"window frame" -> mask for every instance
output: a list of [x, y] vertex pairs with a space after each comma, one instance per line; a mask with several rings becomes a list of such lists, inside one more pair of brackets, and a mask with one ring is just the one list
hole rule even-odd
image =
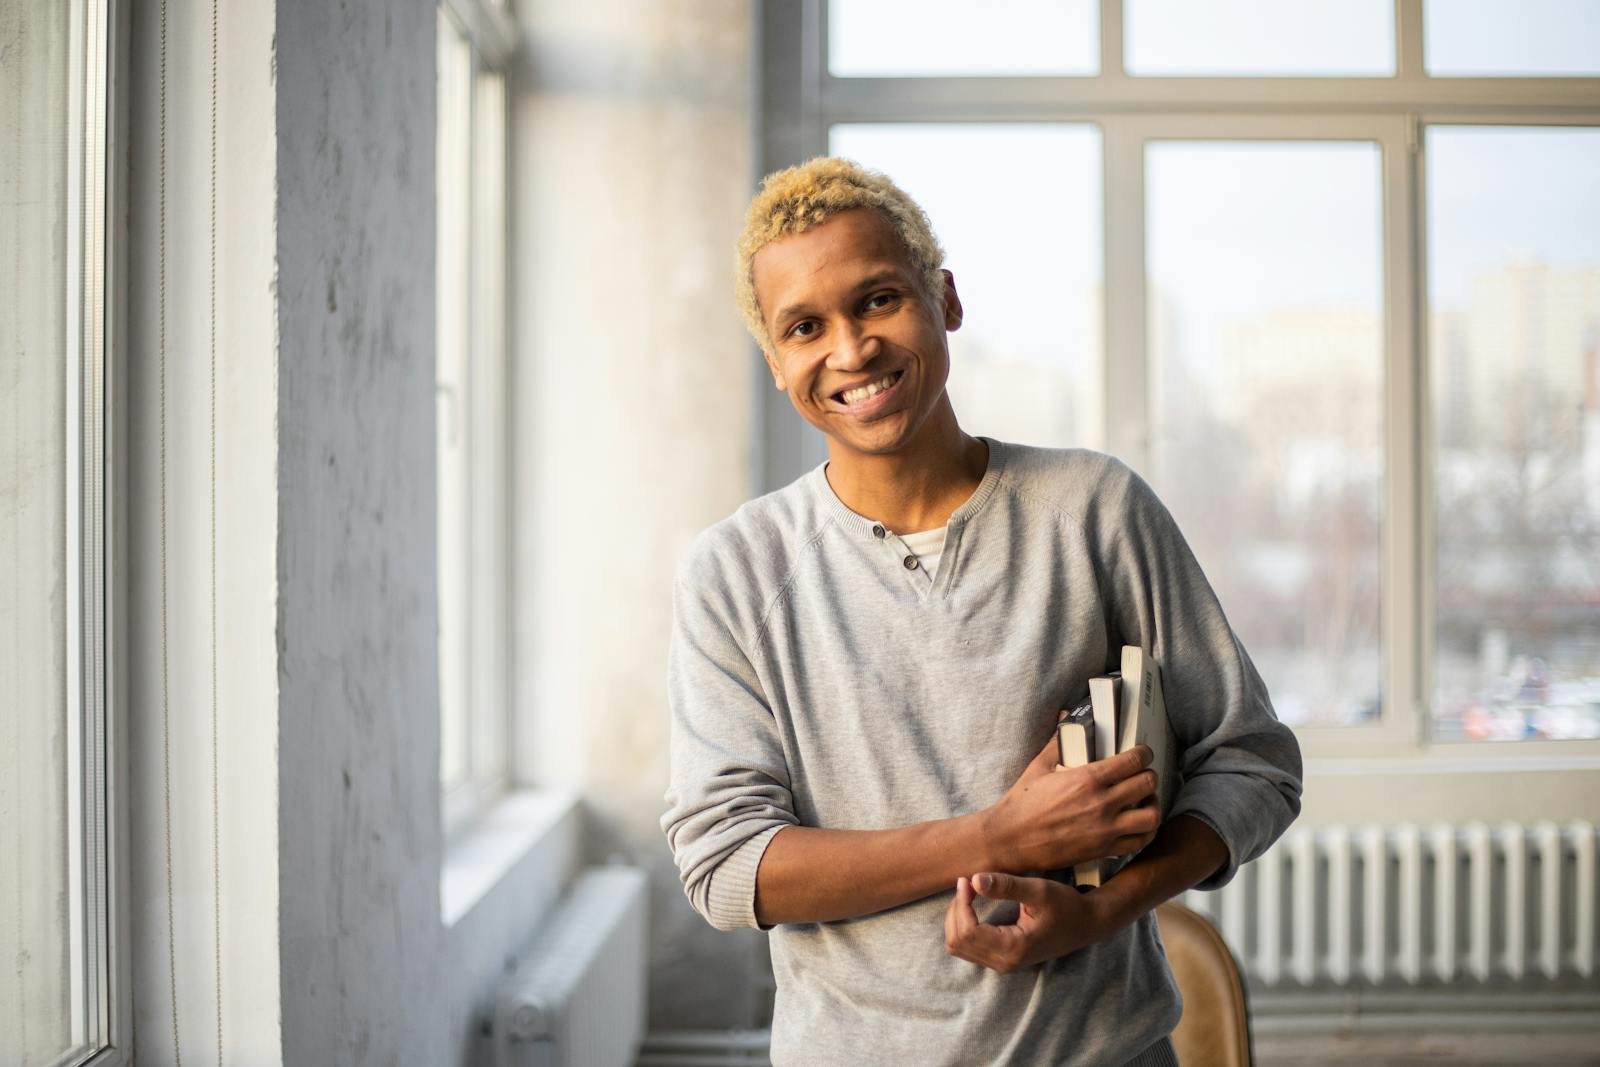
[[123, 1067], [133, 1062], [132, 906], [130, 825], [131, 753], [128, 718], [130, 669], [128, 616], [130, 603], [128, 458], [131, 416], [128, 383], [129, 218], [133, 81], [131, 50], [133, 5], [123, 0], [105, 0], [106, 51], [106, 159], [109, 177], [105, 184], [105, 349], [103, 395], [111, 399], [105, 404], [103, 436], [105, 442], [104, 549], [111, 564], [106, 568], [105, 647], [106, 744], [104, 749], [106, 841], [105, 874], [108, 904], [107, 1047], [88, 1061], [91, 1067]]
[[130, 73], [130, 5], [116, 0], [76, 0], [68, 15], [66, 130], [65, 399], [65, 682], [68, 938], [71, 1034], [83, 1039], [56, 1062], [81, 1067], [118, 1067], [132, 1062], [131, 906], [128, 864], [127, 625], [127, 531], [126, 281]]
[[[1432, 417], [1428, 384], [1425, 185], [1422, 132], [1430, 124], [1600, 125], [1600, 77], [1432, 77], [1424, 71], [1423, 0], [1394, 0], [1396, 74], [1382, 77], [1247, 77], [1137, 76], [1124, 72], [1124, 0], [1100, 0], [1100, 74], [1039, 77], [835, 77], [828, 72], [827, 0], [789, 0], [762, 6], [757, 33], [762, 66], [758, 166], [762, 174], [827, 151], [829, 128], [836, 123], [1087, 122], [1100, 126], [1104, 151], [1104, 439], [1099, 445], [1146, 470], [1150, 437], [1145, 307], [1145, 146], [1154, 139], [1375, 140], [1381, 151], [1385, 325], [1381, 642], [1385, 699], [1380, 721], [1372, 725], [1296, 728], [1309, 763], [1351, 769], [1421, 762], [1435, 769], [1527, 769], [1530, 762], [1582, 773], [1600, 768], [1600, 740], [1521, 741], [1503, 744], [1438, 741], [1432, 737], [1433, 570]], [[757, 375], [756, 491], [775, 489], [825, 457], [824, 442]]]
[[[471, 558], [489, 558], [489, 567], [468, 567], [460, 617], [467, 632], [461, 669], [477, 682], [469, 687], [466, 702], [465, 779], [452, 784], [441, 779], [441, 817], [446, 840], [458, 840], [510, 787], [509, 751], [514, 729], [510, 704], [510, 611], [506, 594], [510, 573], [509, 493], [511, 488], [508, 387], [510, 373], [509, 248], [503, 241], [498, 248], [498, 279], [491, 279], [497, 304], [489, 323], [478, 302], [484, 258], [480, 238], [481, 146], [476, 106], [480, 79], [487, 73], [501, 79], [504, 105], [500, 114], [498, 155], [502, 224], [509, 226], [511, 208], [508, 67], [516, 47], [516, 25], [506, 7], [483, 0], [439, 0], [439, 13], [453, 23], [472, 55], [472, 99], [467, 140], [468, 237], [467, 258], [469, 302], [466, 325], [470, 372], [468, 389], [460, 404], [469, 424], [487, 426], [487, 444], [476, 435], [469, 439], [466, 462], [467, 530], [462, 546]], [[441, 702], [440, 735], [448, 728]]]

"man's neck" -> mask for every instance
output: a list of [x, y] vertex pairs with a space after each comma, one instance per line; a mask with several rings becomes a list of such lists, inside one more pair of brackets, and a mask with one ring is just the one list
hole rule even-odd
[[907, 448], [890, 454], [872, 455], [837, 447], [830, 438], [826, 477], [836, 496], [854, 512], [878, 520], [896, 533], [919, 532], [945, 526], [951, 514], [976, 492], [990, 461], [986, 442], [963, 433], [946, 403], [946, 418], [940, 419], [937, 411]]

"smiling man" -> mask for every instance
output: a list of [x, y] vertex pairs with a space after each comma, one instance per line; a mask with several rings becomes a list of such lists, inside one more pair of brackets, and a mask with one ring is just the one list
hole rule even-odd
[[[827, 439], [828, 461], [703, 531], [676, 575], [669, 671], [671, 777], [662, 824], [692, 906], [716, 928], [768, 930], [776, 981], [771, 1053], [774, 1064], [1170, 1064], [1180, 1002], [1158, 938], [1153, 907], [1188, 887], [1218, 888], [1275, 840], [1300, 811], [1300, 752], [1169, 513], [1142, 479], [1117, 459], [1091, 450], [1034, 448], [964, 433], [947, 394], [948, 332], [959, 328], [964, 311], [925, 213], [885, 176], [825, 157], [770, 176], [753, 202], [739, 246], [739, 303], [777, 387]], [[1059, 767], [1054, 726], [1095, 675], [1116, 669], [1122, 644], [1143, 645], [1161, 665], [1169, 714], [1183, 751], [1183, 787], [1163, 823], [1154, 811], [1147, 748], [1072, 770]], [[1082, 893], [1045, 873], [1144, 850], [1101, 888]]]

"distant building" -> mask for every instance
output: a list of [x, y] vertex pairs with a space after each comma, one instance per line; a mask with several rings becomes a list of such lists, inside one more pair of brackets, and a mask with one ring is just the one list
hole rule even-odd
[[1498, 446], [1518, 451], [1534, 450], [1576, 453], [1581, 446], [1585, 361], [1594, 331], [1600, 328], [1600, 266], [1558, 268], [1542, 262], [1515, 263], [1475, 278], [1463, 319], [1473, 436], [1476, 446]]

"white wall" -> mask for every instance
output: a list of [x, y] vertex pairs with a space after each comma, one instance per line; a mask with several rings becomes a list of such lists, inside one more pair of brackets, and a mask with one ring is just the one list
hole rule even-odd
[[756, 982], [766, 969], [764, 934], [715, 932], [688, 908], [659, 825], [667, 779], [666, 651], [672, 571], [693, 535], [743, 502], [750, 479], [750, 423], [758, 356], [743, 330], [733, 302], [733, 247], [753, 185], [751, 5], [741, 0], [598, 0], [586, 3], [546, 0], [517, 4], [528, 50], [514, 77], [514, 316], [515, 648], [517, 712], [533, 727], [518, 739], [519, 772], [536, 783], [568, 783], [582, 790], [590, 816], [590, 860], [620, 851], [652, 874], [651, 1027], [757, 1026], [764, 999]]

